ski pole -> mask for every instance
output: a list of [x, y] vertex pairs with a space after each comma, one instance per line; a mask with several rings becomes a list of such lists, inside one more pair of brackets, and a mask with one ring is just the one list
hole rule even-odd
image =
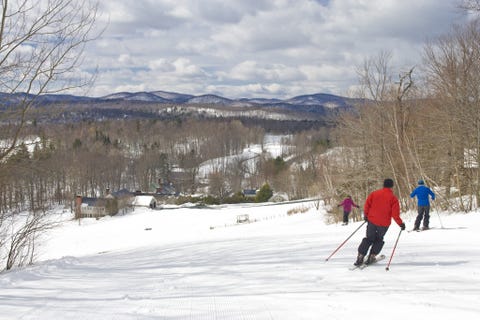
[[442, 229], [444, 229], [444, 227], [439, 213], [438, 210], [435, 209], [435, 213], [436, 212], [440, 222], [441, 228]]
[[351, 235], [336, 248], [330, 255], [330, 256], [325, 259], [325, 261], [327, 261], [344, 245], [359, 229], [368, 221], [364, 221]]
[[393, 249], [388, 263], [386, 269], [386, 271], [389, 271], [389, 268], [393, 257], [399, 240], [401, 234], [403, 230], [400, 230], [400, 231], [397, 238]]

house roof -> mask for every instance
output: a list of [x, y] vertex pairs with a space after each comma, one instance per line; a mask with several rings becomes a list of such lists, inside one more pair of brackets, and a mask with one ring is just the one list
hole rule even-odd
[[256, 195], [257, 190], [255, 189], [244, 189], [243, 192], [244, 195], [254, 195], [252, 196]]
[[84, 197], [82, 197], [82, 205], [87, 206], [98, 207], [105, 206], [106, 200], [107, 199], [102, 198]]
[[153, 196], [149, 195], [140, 195], [136, 196], [133, 202], [133, 205], [140, 206], [151, 206], [149, 205], [153, 202], [156, 202], [156, 200]]

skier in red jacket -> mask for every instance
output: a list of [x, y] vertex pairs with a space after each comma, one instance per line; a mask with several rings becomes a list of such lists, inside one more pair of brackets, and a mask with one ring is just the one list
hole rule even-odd
[[359, 208], [359, 207], [352, 199], [350, 195], [348, 195], [339, 205], [338, 203], [338, 207], [342, 206], [343, 208], [343, 224], [341, 225], [347, 225], [350, 212], [352, 211], [352, 207], [354, 207]]
[[358, 248], [358, 255], [354, 265], [361, 265], [369, 249], [371, 250], [365, 263], [370, 264], [376, 261], [376, 255], [378, 255], [383, 247], [384, 243], [383, 239], [391, 223], [392, 217], [402, 230], [405, 230], [405, 225], [400, 216], [400, 209], [399, 202], [392, 190], [394, 183], [392, 179], [384, 179], [383, 188], [370, 193], [364, 205], [364, 217], [365, 221], [368, 221], [366, 233], [366, 237], [362, 241]]

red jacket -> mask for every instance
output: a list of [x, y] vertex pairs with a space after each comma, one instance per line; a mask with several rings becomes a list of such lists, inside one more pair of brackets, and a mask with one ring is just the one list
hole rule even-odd
[[403, 222], [400, 216], [400, 208], [398, 199], [390, 188], [383, 188], [373, 192], [368, 196], [364, 206], [364, 213], [368, 221], [378, 226], [390, 226], [392, 217], [396, 223], [400, 226]]

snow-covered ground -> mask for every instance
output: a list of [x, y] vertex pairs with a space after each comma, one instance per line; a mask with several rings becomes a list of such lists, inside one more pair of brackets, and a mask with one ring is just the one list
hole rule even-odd
[[[103, 320], [112, 319], [328, 319], [477, 319], [480, 315], [480, 212], [466, 214], [432, 214], [431, 223], [434, 229], [424, 232], [402, 232], [389, 272], [385, 270], [400, 229], [393, 223], [387, 235], [383, 252], [388, 258], [363, 270], [350, 270], [356, 254], [356, 249], [365, 231], [364, 226], [328, 262], [324, 261], [361, 223], [353, 223], [347, 226], [324, 224], [324, 209], [316, 210], [312, 202], [268, 206], [250, 205], [219, 206], [211, 209], [175, 208], [160, 210], [139, 209], [131, 214], [97, 220], [84, 218], [80, 224], [64, 213], [62, 226], [51, 232], [39, 248], [39, 261], [36, 265], [0, 274], [0, 319], [73, 319]], [[235, 225], [236, 215], [249, 214], [252, 224]], [[288, 209], [310, 207], [306, 213], [287, 216]], [[405, 216], [408, 230], [412, 228], [413, 214]]]

